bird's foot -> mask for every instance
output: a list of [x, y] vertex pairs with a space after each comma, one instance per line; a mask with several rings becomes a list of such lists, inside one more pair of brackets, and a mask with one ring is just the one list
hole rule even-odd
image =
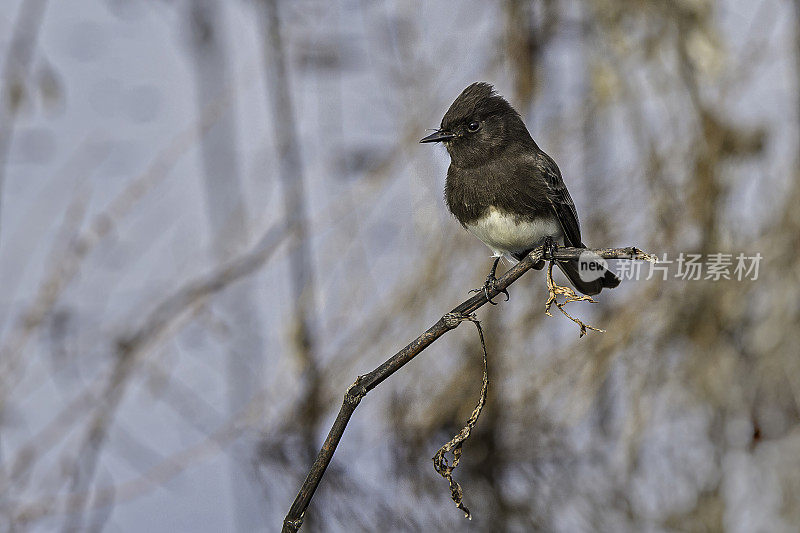
[[552, 236], [547, 236], [543, 244], [544, 258], [553, 261], [556, 250], [557, 252], [558, 246]]
[[535, 270], [542, 270], [545, 265], [547, 260], [553, 260], [554, 254], [557, 249], [557, 245], [553, 240], [552, 236], [547, 236], [542, 244], [542, 259], [538, 262], [532, 267]]
[[[492, 300], [491, 293], [497, 289], [497, 279], [494, 274], [489, 274], [483, 286], [475, 289], [470, 290], [469, 292], [483, 292], [488, 302], [493, 305], [497, 305], [497, 303]], [[504, 294], [506, 297], [505, 301], [509, 301], [510, 295], [506, 289], [499, 290], [499, 294]]]
[[[493, 305], [498, 305], [492, 301], [490, 294], [497, 289], [496, 269], [501, 258], [497, 257], [489, 274], [483, 286], [469, 291], [470, 292], [483, 292], [488, 302]], [[498, 292], [506, 296], [506, 301], [510, 300], [510, 295], [506, 289], [503, 289]]]

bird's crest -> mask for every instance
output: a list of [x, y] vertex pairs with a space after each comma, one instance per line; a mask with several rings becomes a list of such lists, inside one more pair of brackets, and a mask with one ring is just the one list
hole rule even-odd
[[[462, 91], [444, 115], [441, 125], [442, 129], [448, 129], [455, 125], [470, 119], [479, 119], [497, 113], [509, 113], [517, 114], [511, 105], [501, 96], [496, 93], [493, 86], [486, 82], [475, 82]], [[476, 116], [476, 112], [481, 116]]]

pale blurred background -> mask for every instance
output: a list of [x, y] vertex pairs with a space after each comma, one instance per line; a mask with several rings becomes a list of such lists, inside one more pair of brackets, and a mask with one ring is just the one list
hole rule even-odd
[[349, 385], [402, 347], [481, 284], [490, 266], [489, 250], [452, 220], [441, 199], [448, 158], [443, 148], [416, 144], [463, 88], [477, 80], [489, 81], [519, 109], [539, 145], [556, 159], [577, 206], [586, 243], [596, 246], [638, 246], [673, 261], [681, 253], [763, 255], [757, 280], [690, 281], [658, 275], [603, 292], [597, 305], [571, 304], [571, 312], [608, 331], [579, 339], [574, 323], [544, 316], [545, 284], [542, 272], [530, 272], [512, 287], [510, 302], [480, 311], [490, 356], [490, 398], [456, 472], [475, 519], [468, 523], [450, 500], [446, 482], [433, 471], [431, 456], [468, 418], [481, 386], [479, 342], [470, 324], [450, 333], [363, 399], [309, 508], [303, 531], [798, 531], [800, 527], [800, 95], [800, 1], [690, 0], [391, 1], [221, 0], [0, 0], [0, 529], [18, 531], [277, 531]]

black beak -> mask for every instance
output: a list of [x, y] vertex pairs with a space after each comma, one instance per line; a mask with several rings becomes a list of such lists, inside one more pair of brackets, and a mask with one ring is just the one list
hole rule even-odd
[[422, 143], [426, 143], [447, 141], [452, 139], [456, 136], [454, 134], [443, 130], [439, 130], [423, 138], [418, 142]]

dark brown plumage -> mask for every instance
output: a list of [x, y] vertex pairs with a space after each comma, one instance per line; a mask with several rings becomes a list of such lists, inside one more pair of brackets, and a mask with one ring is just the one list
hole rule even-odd
[[[445, 198], [448, 207], [462, 225], [478, 237], [498, 254], [507, 254], [519, 260], [551, 236], [556, 243], [568, 246], [583, 247], [576, 210], [556, 163], [536, 145], [517, 111], [486, 82], [477, 82], [466, 88], [456, 99], [444, 115], [440, 129], [420, 142], [444, 142], [451, 159], [446, 181]], [[584, 294], [598, 294], [604, 287], [613, 288], [619, 284], [619, 279], [609, 270], [600, 270], [600, 278], [581, 279], [578, 260], [557, 263], [576, 288]]]

